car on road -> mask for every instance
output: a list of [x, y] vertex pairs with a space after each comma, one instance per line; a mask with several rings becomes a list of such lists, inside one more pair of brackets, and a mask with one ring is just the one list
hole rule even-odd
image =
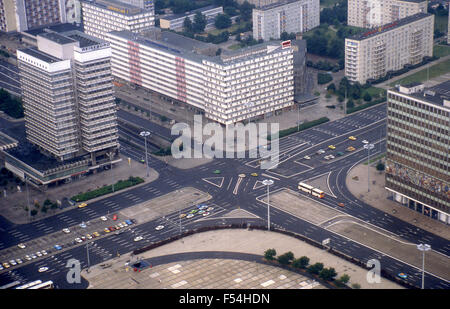
[[198, 209], [194, 209], [189, 212], [190, 214], [194, 214], [198, 212]]
[[64, 228], [62, 231], [67, 234], [68, 233], [70, 233], [70, 230], [68, 228]]
[[207, 210], [207, 212], [210, 212], [215, 209], [212, 207], [208, 207]]
[[316, 153], [320, 155], [321, 154], [325, 153], [325, 150], [321, 149], [319, 149]]
[[130, 220], [128, 219], [124, 221], [129, 225], [132, 225], [134, 223]]
[[201, 210], [197, 213], [200, 214], [202, 214], [206, 212], [205, 210]]
[[6, 262], [2, 263], [2, 266], [7, 269], [8, 268], [10, 267], [10, 264]]
[[43, 256], [41, 255], [43, 254], [39, 251], [35, 253], [37, 254], [36, 255], [39, 257]]
[[86, 238], [90, 240], [90, 239], [94, 238], [89, 234], [86, 234]]
[[87, 227], [85, 223], [84, 222], [80, 224], [81, 229], [82, 228], [86, 228]]
[[336, 155], [338, 156], [342, 156], [345, 154], [342, 152], [337, 152]]
[[48, 270], [50, 268], [46, 267], [40, 267], [38, 270], [38, 272], [44, 272]]
[[330, 160], [334, 158], [334, 156], [332, 155], [328, 155], [323, 158], [326, 160]]
[[354, 141], [355, 139], [356, 141], [356, 137], [352, 136], [350, 136], [349, 139]]
[[75, 240], [77, 243], [81, 243], [82, 242], [81, 238], [77, 238], [79, 237], [75, 238]]
[[242, 174], [237, 175], [241, 178], [245, 178], [246, 176], [246, 175], [242, 173]]
[[32, 259], [36, 259], [38, 257], [34, 254], [30, 254], [30, 255]]
[[23, 260], [19, 258], [17, 260], [16, 258], [16, 262], [19, 264], [22, 264], [23, 262]]
[[32, 259], [29, 255], [25, 255], [25, 257], [24, 258], [28, 261], [32, 260]]
[[163, 229], [165, 227], [163, 225], [159, 225], [154, 229], [158, 231]]
[[306, 154], [303, 158], [307, 160], [310, 160], [311, 158], [311, 157], [307, 155]]
[[110, 228], [104, 228], [104, 232], [107, 233], [112, 232], [108, 229]]
[[185, 215], [187, 214], [180, 214], [179, 217], [181, 219], [187, 216]]
[[125, 221], [121, 223], [122, 225], [122, 227], [127, 227], [128, 225]]
[[116, 221], [118, 219], [118, 215], [116, 214], [114, 214], [112, 218], [113, 221]]
[[191, 213], [187, 215], [186, 218], [188, 219], [194, 217], [194, 214]]
[[141, 240], [144, 238], [142, 236], [138, 236], [134, 238], [135, 243], [136, 242]]
[[4, 269], [4, 268], [0, 263], [0, 271]]
[[78, 205], [78, 208], [83, 208], [89, 205], [86, 203], [82, 203]]
[[363, 144], [367, 144], [370, 143], [366, 140], [363, 140], [362, 142]]
[[62, 248], [62, 246], [58, 245], [54, 245], [54, 248], [57, 250], [61, 250]]
[[402, 279], [407, 279], [408, 277], [405, 273], [401, 272], [402, 273], [398, 273], [397, 276]]
[[27, 246], [25, 244], [21, 243], [19, 245], [18, 243], [18, 247], [21, 249], [23, 249]]
[[344, 203], [341, 202], [337, 204], [339, 205], [337, 206], [341, 207], [345, 207]]
[[220, 170], [216, 170], [212, 173], [216, 174], [220, 174], [222, 172]]
[[145, 160], [144, 159], [140, 159], [140, 161], [143, 165], [145, 162]]
[[116, 230], [115, 227], [111, 226], [107, 228], [112, 232]]
[[91, 235], [94, 237], [99, 237], [100, 235], [100, 233], [99, 232], [95, 232]]
[[103, 216], [99, 218], [103, 221], [107, 221], [107, 217], [105, 216]]
[[204, 216], [204, 217], [209, 215], [211, 213], [207, 212], [205, 212], [201, 215], [203, 216]]
[[337, 148], [333, 145], [329, 145], [328, 148], [333, 150]]
[[352, 146], [349, 146], [346, 150], [346, 151], [351, 152], [355, 150], [356, 149]]
[[122, 228], [118, 225], [116, 225], [114, 226], [116, 230], [120, 230]]
[[9, 265], [10, 264], [13, 266], [17, 265], [16, 261], [13, 259], [9, 261]]
[[251, 173], [250, 175], [254, 177], [257, 177], [258, 175], [258, 173]]
[[48, 254], [46, 250], [41, 250], [41, 253], [45, 256]]

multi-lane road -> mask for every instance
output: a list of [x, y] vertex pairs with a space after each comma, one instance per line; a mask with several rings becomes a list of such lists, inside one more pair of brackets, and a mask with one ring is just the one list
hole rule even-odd
[[[421, 229], [370, 206], [359, 200], [351, 194], [345, 184], [345, 178], [349, 170], [357, 163], [367, 159], [367, 152], [363, 147], [362, 141], [367, 140], [375, 145], [370, 156], [377, 156], [385, 151], [385, 126], [386, 109], [385, 104], [279, 139], [279, 166], [270, 170], [260, 170], [259, 159], [250, 158], [216, 159], [199, 167], [184, 170], [175, 168], [151, 156], [149, 163], [159, 174], [159, 178], [153, 182], [89, 204], [86, 208], [69, 210], [57, 215], [29, 224], [15, 225], [0, 217], [1, 236], [0, 249], [11, 254], [18, 251], [17, 244], [45, 239], [66, 227], [89, 221], [95, 222], [101, 216], [110, 215], [126, 208], [187, 186], [194, 187], [210, 194], [213, 198], [206, 203], [214, 208], [208, 217], [197, 216], [179, 221], [179, 212], [171, 213], [159, 218], [131, 227], [119, 235], [112, 233], [93, 240], [89, 252], [91, 265], [99, 263], [152, 242], [156, 242], [194, 228], [232, 222], [246, 222], [259, 225], [267, 225], [267, 205], [259, 198], [265, 194], [267, 188], [260, 183], [265, 178], [273, 179], [272, 192], [286, 188], [295, 190], [299, 181], [304, 181], [328, 174], [328, 183], [331, 194], [320, 200], [325, 207], [336, 208], [338, 202], [344, 201], [346, 207], [340, 211], [397, 235], [412, 243], [429, 243], [435, 251], [448, 256], [450, 250], [448, 240]], [[400, 272], [409, 273], [408, 282], [420, 287], [421, 281], [420, 269], [388, 255], [388, 252], [380, 252], [274, 207], [271, 211], [271, 224], [276, 227], [304, 235], [319, 242], [330, 237], [333, 247], [362, 261], [367, 261], [373, 258], [379, 259], [385, 272], [395, 276]], [[73, 288], [85, 288], [87, 283], [68, 284], [66, 278], [66, 263], [69, 258], [79, 259], [83, 268], [87, 266], [87, 250], [83, 244], [67, 243], [62, 252], [53, 250], [49, 243], [45, 243], [50, 251], [48, 255], [10, 269], [0, 271], [0, 285], [17, 280], [24, 282], [51, 279], [60, 287]], [[449, 282], [435, 274], [426, 273], [425, 283], [428, 288], [450, 288]], [[239, 207], [256, 216], [256, 219], [224, 219], [222, 215]], [[139, 160], [143, 157], [142, 147], [127, 145], [120, 150], [132, 159]], [[50, 270], [39, 274], [37, 269], [45, 264]], [[135, 235], [144, 237], [142, 241], [134, 242]], [[332, 153], [336, 158], [329, 160], [323, 158]], [[164, 230], [154, 230], [157, 225], [165, 225]], [[346, 151], [349, 146], [355, 146], [355, 151]], [[354, 141], [347, 139], [351, 135], [357, 137]], [[330, 150], [328, 145], [334, 145], [336, 149]], [[322, 154], [316, 153], [321, 149], [326, 151]], [[188, 213], [193, 207], [182, 210]], [[250, 173], [259, 173], [255, 178]], [[217, 170], [221, 170], [220, 174], [213, 174]], [[246, 174], [244, 178], [238, 174]]]

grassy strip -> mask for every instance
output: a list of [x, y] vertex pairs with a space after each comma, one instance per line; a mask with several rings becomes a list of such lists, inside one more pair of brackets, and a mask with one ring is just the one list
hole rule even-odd
[[[422, 82], [427, 80], [427, 69], [425, 69], [420, 71], [401, 79], [396, 81], [389, 84], [390, 86], [394, 86], [397, 84], [404, 85], [415, 82]], [[443, 62], [434, 65], [430, 67], [429, 68], [429, 78], [431, 79], [438, 76], [443, 75], [449, 72], [450, 72], [450, 59]]]
[[[375, 162], [379, 162], [378, 161], [386, 156], [386, 154], [382, 154], [378, 156], [369, 160], [369, 164], [371, 164]], [[367, 165], [367, 161], [366, 161], [362, 164]]]
[[437, 57], [444, 57], [450, 55], [450, 46], [446, 45], [434, 45], [433, 48], [433, 55]]
[[386, 101], [386, 98], [385, 97], [366, 103], [352, 108], [348, 108], [346, 112], [349, 114], [362, 110], [375, 105], [382, 103]]
[[[281, 138], [294, 133], [305, 130], [312, 127], [316, 126], [329, 121], [329, 118], [325, 117], [323, 117], [312, 121], [303, 123], [299, 126], [292, 127], [284, 130], [281, 130], [277, 133], [279, 133], [279, 138]], [[272, 136], [267, 136], [268, 140], [272, 140]]]
[[[112, 189], [112, 185], [108, 185], [92, 191], [90, 191], [76, 195], [71, 198], [73, 201], [80, 202], [86, 201], [100, 196], [108, 194], [113, 192]], [[133, 186], [137, 185], [144, 182], [144, 179], [137, 177], [130, 176], [127, 180], [120, 180], [114, 184], [114, 192]]]

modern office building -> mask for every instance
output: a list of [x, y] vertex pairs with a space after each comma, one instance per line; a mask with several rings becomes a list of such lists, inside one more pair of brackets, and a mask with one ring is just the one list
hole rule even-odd
[[320, 25], [320, 0], [295, 0], [293, 1], [272, 4], [258, 8], [253, 9], [253, 37], [257, 40], [262, 39], [266, 41], [272, 39], [280, 39], [280, 37], [283, 32], [292, 33], [300, 33], [308, 31]]
[[347, 25], [365, 28], [371, 28], [381, 26], [418, 13], [427, 13], [427, 0], [348, 0], [348, 18]]
[[414, 84], [401, 86], [396, 89], [388, 91], [387, 123], [386, 189], [391, 193], [394, 200], [422, 214], [441, 221], [450, 224], [450, 80], [427, 89], [422, 84]]
[[246, 1], [251, 4], [258, 8], [272, 4], [280, 3], [282, 2], [286, 2], [286, 0], [238, 0], [236, 1], [240, 4], [242, 4]]
[[29, 142], [37, 147], [42, 152], [60, 161], [72, 160], [78, 157], [85, 157], [95, 165], [98, 160], [103, 160], [108, 152], [116, 152], [118, 147], [118, 134], [115, 102], [111, 70], [111, 49], [108, 43], [78, 31], [71, 31], [63, 33], [49, 32], [37, 35], [37, 47], [31, 47], [17, 51], [17, 55], [25, 118], [26, 137]]
[[186, 17], [190, 19], [193, 23], [195, 15], [199, 12], [204, 15], [207, 21], [206, 27], [211, 26], [209, 25], [214, 25], [215, 19], [219, 14], [223, 14], [223, 7], [211, 5], [201, 8], [182, 14], [174, 14], [166, 16], [160, 18], [160, 28], [164, 29], [177, 30], [182, 30]]
[[265, 43], [231, 52], [224, 51], [220, 56], [216, 56], [217, 46], [190, 39], [168, 31], [155, 32], [151, 35], [137, 35], [127, 31], [110, 32], [108, 36], [112, 49], [112, 72], [118, 78], [164, 95], [174, 100], [203, 111], [206, 117], [226, 125], [249, 119], [267, 116], [276, 111], [292, 105], [294, 92], [293, 65], [293, 49], [289, 41]]
[[358, 35], [345, 39], [345, 76], [351, 81], [363, 84], [370, 79], [377, 79], [386, 75], [387, 71], [394, 71], [403, 69], [405, 65], [409, 64], [413, 65], [419, 63], [427, 56], [432, 57], [433, 51], [434, 15], [426, 13], [419, 13], [377, 28], [375, 28]]
[[80, 6], [78, 0], [0, 0], [0, 30], [7, 32], [19, 32], [37, 28], [41, 26], [59, 23], [80, 23]]
[[144, 9], [127, 3], [111, 0], [94, 0], [92, 1], [82, 1], [81, 4], [83, 20], [84, 32], [101, 39], [106, 39], [106, 33], [113, 31], [128, 30], [137, 33], [154, 27], [155, 19], [154, 9]]

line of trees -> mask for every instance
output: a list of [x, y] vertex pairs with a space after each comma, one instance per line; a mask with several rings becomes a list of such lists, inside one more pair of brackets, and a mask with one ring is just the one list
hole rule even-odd
[[23, 105], [21, 99], [16, 98], [10, 95], [10, 93], [6, 91], [2, 88], [1, 90], [0, 88], [0, 110], [4, 112], [8, 115], [14, 118], [22, 118], [24, 115]]

